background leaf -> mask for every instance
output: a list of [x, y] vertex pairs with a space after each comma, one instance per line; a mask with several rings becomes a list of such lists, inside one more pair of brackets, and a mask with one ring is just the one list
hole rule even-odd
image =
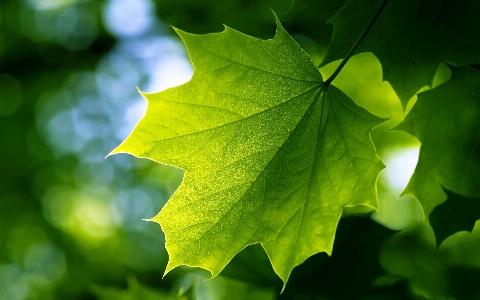
[[[447, 200], [442, 185], [448, 190], [465, 197], [480, 197], [479, 181], [480, 169], [480, 72], [476, 69], [469, 67], [456, 68], [452, 66], [452, 77], [448, 82], [436, 88], [418, 95], [418, 100], [412, 110], [396, 128], [410, 133], [419, 139], [422, 143], [419, 161], [414, 173], [403, 194], [410, 194], [415, 196], [421, 203], [427, 218], [437, 206]], [[451, 222], [463, 223], [462, 216], [455, 214]], [[443, 241], [445, 237], [441, 235], [439, 239]], [[474, 214], [474, 210], [469, 212]]]
[[445, 283], [449, 282], [446, 275], [447, 264], [443, 254], [436, 251], [433, 230], [426, 224], [404, 230], [394, 235], [385, 244], [380, 254], [380, 263], [388, 274], [406, 279], [410, 288], [411, 292], [419, 298], [423, 297], [427, 299], [448, 299], [448, 292], [449, 286]]
[[[474, 0], [462, 1], [442, 1], [430, 0], [426, 1], [410, 0], [403, 1], [389, 1], [377, 20], [355, 53], [368, 52], [373, 52], [378, 58], [382, 64], [383, 72], [383, 78], [390, 83], [400, 99], [404, 108], [410, 99], [424, 86], [431, 86], [437, 69], [440, 63], [446, 61], [456, 65], [463, 65], [480, 62], [480, 25], [476, 16], [480, 14], [480, 3]], [[321, 65], [325, 65], [335, 60], [345, 57], [384, 0], [351, 0], [335, 15], [329, 21], [335, 28], [327, 53]]]
[[98, 298], [98, 300], [160, 300], [158, 299], [167, 300], [186, 300], [189, 298], [175, 293], [163, 291], [151, 288], [138, 283], [135, 278], [131, 277], [128, 281], [128, 290], [124, 290], [114, 287], [109, 287], [95, 286], [91, 288], [93, 292]]
[[446, 190], [443, 191], [447, 194], [447, 200], [433, 209], [429, 218], [431, 226], [435, 233], [437, 247], [439, 247], [444, 240], [451, 235], [461, 231], [465, 231], [472, 232], [476, 221], [480, 219], [480, 198], [474, 198], [464, 197]]
[[243, 282], [219, 276], [213, 279], [209, 279], [205, 273], [198, 272], [196, 273], [190, 273], [185, 276], [179, 284], [180, 286], [179, 290], [184, 294], [189, 295], [189, 299], [208, 300], [246, 300], [250, 299], [255, 300], [272, 300], [276, 299], [276, 292], [270, 288], [260, 288], [247, 284]]

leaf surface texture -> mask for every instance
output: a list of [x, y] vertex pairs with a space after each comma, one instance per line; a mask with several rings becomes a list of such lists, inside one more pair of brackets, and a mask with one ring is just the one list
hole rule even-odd
[[272, 40], [261, 40], [243, 34], [228, 27], [221, 33], [196, 35], [177, 30], [185, 44], [194, 67], [194, 75], [189, 83], [159, 93], [143, 94], [148, 102], [147, 112], [128, 138], [111, 153], [123, 152], [182, 168], [186, 172], [182, 184], [158, 215], [151, 219], [160, 224], [165, 234], [169, 260], [166, 272], [180, 265], [198, 266], [210, 271], [215, 277], [236, 254], [250, 244], [261, 243], [266, 251], [277, 274], [286, 282], [293, 268], [315, 253], [324, 252], [331, 253], [337, 224], [345, 206], [365, 205], [377, 209], [376, 180], [378, 173], [384, 166], [377, 156], [369, 135], [370, 130], [383, 121], [357, 105], [336, 87], [324, 84], [320, 73], [306, 54], [277, 21], [277, 34]]

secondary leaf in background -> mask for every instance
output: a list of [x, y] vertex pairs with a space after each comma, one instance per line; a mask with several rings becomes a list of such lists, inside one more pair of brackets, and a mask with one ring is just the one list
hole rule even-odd
[[[420, 149], [419, 160], [414, 173], [403, 194], [414, 195], [422, 205], [426, 219], [436, 207], [447, 200], [442, 187], [454, 193], [467, 197], [480, 198], [480, 71], [470, 67], [452, 67], [452, 77], [448, 82], [433, 89], [419, 94], [417, 102], [405, 119], [395, 128], [408, 132], [418, 138], [422, 144]], [[463, 223], [463, 218], [474, 219], [477, 214], [475, 210], [464, 211], [467, 215], [450, 216], [452, 223]], [[441, 236], [440, 240], [446, 238]]]
[[434, 235], [429, 225], [425, 224], [400, 231], [390, 238], [385, 244], [381, 251], [379, 258], [381, 264], [388, 275], [406, 279], [411, 290], [418, 298], [425, 299], [452, 299], [448, 297], [448, 279], [446, 272], [448, 267], [445, 256], [442, 252], [437, 252], [435, 248]]
[[94, 286], [90, 289], [94, 295], [98, 297], [97, 300], [160, 300], [158, 299], [167, 300], [185, 300], [189, 299], [185, 296], [174, 293], [163, 291], [139, 284], [135, 278], [132, 277], [128, 279], [128, 290], [124, 290], [114, 287], [110, 287]]
[[184, 295], [189, 295], [189, 299], [202, 300], [272, 300], [276, 299], [276, 293], [274, 289], [270, 288], [261, 288], [239, 281], [219, 276], [213, 279], [209, 279], [204, 273], [198, 272], [193, 272], [184, 276], [180, 284], [180, 292]]
[[446, 238], [460, 231], [465, 231], [472, 232], [475, 225], [476, 221], [480, 219], [480, 198], [475, 198], [465, 197], [451, 192], [447, 190], [444, 190], [447, 195], [447, 200], [438, 206], [434, 208], [430, 216], [430, 223], [435, 233], [437, 246], [438, 248]]
[[457, 234], [446, 241], [438, 250], [435, 246], [435, 235], [428, 223], [411, 228], [406, 229], [393, 235], [385, 244], [380, 254], [380, 262], [386, 272], [390, 275], [406, 279], [407, 283], [416, 299], [455, 299], [464, 300], [479, 299], [478, 279], [480, 274], [480, 269], [478, 269], [479, 255], [478, 249], [480, 228], [478, 225], [471, 235], [465, 232]]
[[325, 22], [343, 7], [349, 0], [225, 0], [221, 1], [211, 0], [194, 1], [190, 0], [161, 0], [162, 5], [156, 5], [157, 13], [164, 23], [179, 27], [188, 32], [201, 34], [211, 32], [216, 32], [222, 30], [222, 23], [230, 27], [252, 36], [263, 38], [270, 37], [275, 25], [271, 20], [271, 8], [279, 15], [283, 25], [318, 65], [329, 43], [333, 28]]
[[[431, 86], [436, 70], [441, 62], [446, 61], [456, 65], [464, 65], [480, 62], [480, 23], [478, 19], [480, 12], [480, 2], [475, 0], [458, 1], [436, 0], [405, 0], [399, 1], [393, 0], [388, 2], [385, 8], [355, 53], [368, 52], [373, 52], [379, 59], [383, 67], [384, 77], [393, 87], [405, 108], [409, 100], [413, 96], [424, 86]], [[334, 25], [334, 33], [322, 65], [344, 57], [352, 47], [380, 5], [385, 0], [351, 0], [340, 11], [328, 21]]]
[[315, 253], [324, 252], [331, 253], [336, 228], [344, 206], [364, 205], [378, 209], [375, 184], [378, 173], [384, 166], [377, 156], [369, 135], [370, 130], [383, 121], [357, 105], [337, 88], [325, 85], [318, 70], [306, 54], [277, 21], [277, 34], [272, 40], [260, 40], [243, 34], [227, 27], [222, 33], [195, 35], [176, 30], [186, 45], [195, 70], [191, 81], [181, 86], [154, 94], [144, 94], [149, 104], [146, 114], [128, 138], [111, 153], [125, 153], [180, 167], [186, 171], [182, 184], [162, 210], [152, 221], [160, 223], [166, 236], [166, 247], [170, 256], [166, 272], [180, 265], [199, 266], [216, 276], [233, 257], [246, 246], [260, 242], [266, 251], [277, 274], [286, 282], [293, 268]]

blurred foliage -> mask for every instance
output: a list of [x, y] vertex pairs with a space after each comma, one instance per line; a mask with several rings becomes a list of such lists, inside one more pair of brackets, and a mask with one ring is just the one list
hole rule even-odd
[[254, 300], [271, 300], [276, 299], [276, 291], [272, 288], [261, 288], [239, 281], [226, 278], [222, 276], [218, 276], [213, 280], [209, 280], [209, 275], [204, 271], [200, 272], [190, 272], [184, 276], [182, 280], [179, 282], [178, 293], [182, 295], [188, 295], [190, 299], [207, 300], [245, 300], [249, 299]]
[[[314, 256], [294, 270], [285, 291], [280, 295], [282, 283], [275, 275], [263, 250], [257, 245], [247, 247], [234, 258], [217, 279], [204, 281], [204, 274], [193, 268], [178, 268], [161, 279], [168, 259], [161, 230], [157, 224], [141, 220], [156, 215], [181, 182], [182, 170], [123, 155], [103, 159], [123, 139], [144, 113], [146, 103], [135, 90], [136, 86], [145, 91], [157, 91], [188, 81], [192, 71], [183, 47], [168, 24], [194, 33], [221, 32], [223, 24], [257, 37], [270, 38], [274, 35], [275, 22], [269, 7], [276, 11], [285, 27], [318, 65], [329, 42], [333, 27], [325, 22], [345, 4], [346, 0], [302, 1], [235, 0], [221, 1], [162, 0], [157, 2], [120, 0], [1, 0], [0, 8], [0, 299], [134, 299], [140, 295], [142, 299], [170, 297], [193, 298], [201, 294], [208, 299], [231, 293], [258, 294], [264, 299], [420, 299], [479, 299], [477, 283], [480, 278], [480, 226], [476, 226], [472, 233], [460, 232], [446, 239], [437, 251], [431, 229], [423, 223], [422, 209], [414, 198], [397, 198], [410, 176], [417, 161], [419, 141], [404, 132], [387, 131], [402, 120], [401, 104], [388, 83], [382, 81], [382, 68], [376, 57], [369, 53], [354, 56], [333, 83], [360, 105], [377, 115], [392, 118], [372, 132], [372, 138], [387, 168], [380, 176], [378, 186], [381, 210], [370, 215], [371, 211], [345, 210], [339, 226], [332, 256], [323, 253]], [[448, 80], [449, 74], [441, 64], [437, 72], [436, 85]], [[327, 77], [339, 62], [333, 62], [320, 70]]]
[[[480, 262], [478, 252], [478, 244], [480, 233], [480, 227], [476, 226], [471, 234], [464, 232], [457, 233], [446, 240], [445, 244], [436, 251], [435, 234], [429, 225], [424, 224], [407, 229], [392, 236], [382, 248], [380, 255], [380, 261], [385, 271], [392, 277], [405, 279], [412, 294], [419, 299], [479, 299], [478, 281], [480, 274], [478, 267]], [[466, 256], [459, 259], [462, 254]]]
[[450, 236], [458, 232], [463, 231], [472, 232], [476, 222], [480, 217], [480, 199], [461, 196], [444, 189], [444, 191], [447, 195], [447, 200], [443, 203], [435, 208], [430, 215], [430, 223], [435, 234], [437, 247], [440, 246], [443, 241]]
[[188, 299], [188, 298], [177, 293], [167, 292], [161, 291], [157, 289], [149, 288], [138, 283], [134, 277], [130, 277], [128, 280], [128, 290], [123, 290], [118, 288], [112, 287], [103, 287], [95, 286], [91, 289], [93, 293], [97, 296], [99, 300], [154, 300], [158, 299], [173, 300], [184, 300]]

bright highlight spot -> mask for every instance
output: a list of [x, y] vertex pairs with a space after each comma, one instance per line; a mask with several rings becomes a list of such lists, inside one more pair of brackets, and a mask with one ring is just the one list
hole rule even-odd
[[100, 187], [91, 186], [81, 191], [65, 187], [51, 187], [43, 199], [45, 216], [52, 223], [74, 236], [83, 242], [88, 242], [95, 243], [112, 236], [115, 230], [115, 225], [112, 219], [109, 201], [99, 201], [99, 199], [110, 199], [111, 197], [108, 190], [104, 190]]
[[385, 188], [379, 190], [378, 198], [380, 210], [372, 214], [371, 218], [375, 221], [390, 229], [399, 230], [419, 224], [423, 223], [424, 219], [422, 210], [420, 205], [416, 199], [410, 196], [398, 197], [405, 188], [414, 172], [418, 160], [419, 150], [419, 146], [404, 148], [398, 148], [391, 151], [382, 158], [387, 167], [386, 170], [380, 173], [379, 184]]
[[150, 27], [153, 24], [154, 18], [151, 12], [154, 11], [151, 1], [145, 0], [139, 0], [135, 1], [125, 0], [110, 0], [106, 6], [104, 20], [108, 29], [114, 34], [121, 37], [131, 37], [138, 36], [146, 32]]
[[401, 149], [391, 152], [384, 160], [387, 167], [385, 171], [385, 175], [388, 182], [391, 188], [400, 193], [405, 188], [414, 172], [416, 165], [418, 161], [419, 151], [419, 147], [413, 147], [405, 149]]

